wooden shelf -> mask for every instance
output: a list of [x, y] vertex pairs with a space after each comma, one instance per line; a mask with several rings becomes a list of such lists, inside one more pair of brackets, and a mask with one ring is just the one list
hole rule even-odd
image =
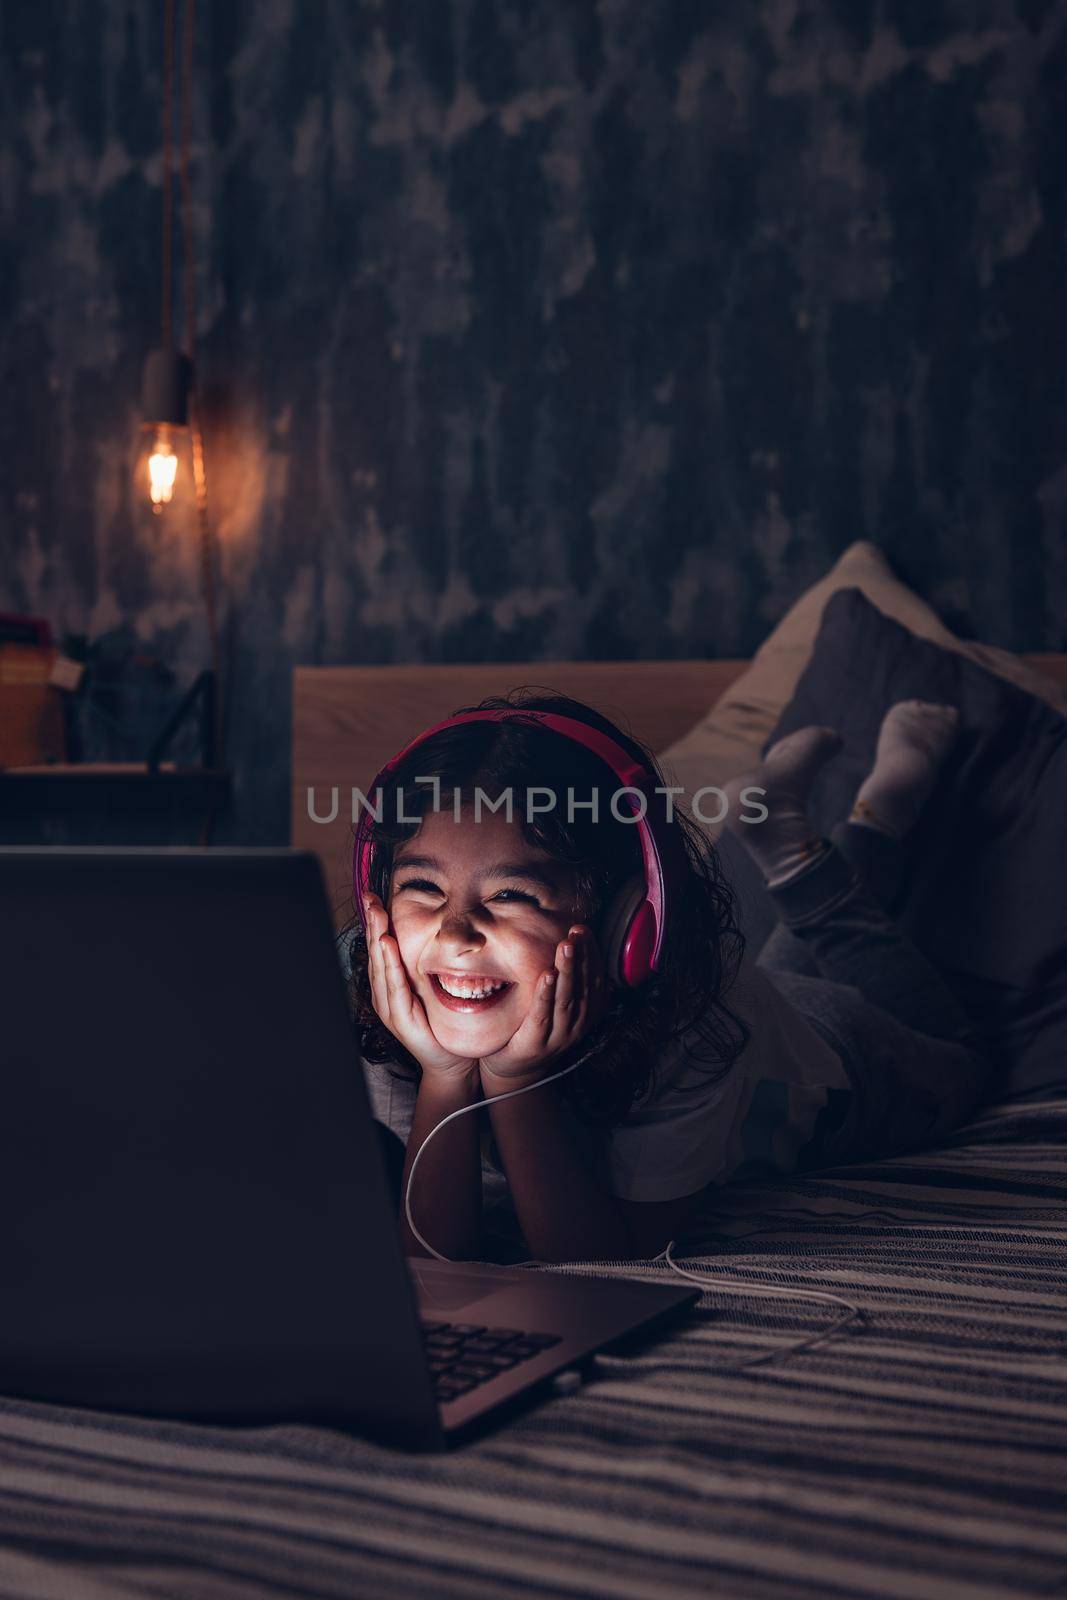
[[227, 811], [231, 798], [231, 773], [226, 769], [164, 763], [153, 773], [142, 763], [56, 763], [0, 769], [0, 844], [94, 844], [181, 843], [200, 832], [206, 821]]

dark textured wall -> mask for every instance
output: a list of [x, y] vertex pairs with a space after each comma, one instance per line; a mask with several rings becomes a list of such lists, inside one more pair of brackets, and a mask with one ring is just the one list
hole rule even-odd
[[[201, 1], [195, 147], [200, 352], [211, 491], [235, 644], [230, 756], [240, 779], [233, 836], [257, 843], [287, 836], [288, 673], [293, 662], [748, 654], [794, 596], [854, 537], [871, 537], [956, 626], [1016, 649], [1067, 646], [1067, 448], [1064, 177], [1067, 170], [1067, 0], [258, 0], [257, 5]], [[96, 633], [125, 621], [187, 677], [207, 658], [191, 520], [151, 518], [133, 481], [141, 358], [157, 338], [160, 190], [158, 5], [145, 0], [42, 0], [3, 8], [3, 449], [0, 455], [0, 606], [46, 612], [60, 627]]]

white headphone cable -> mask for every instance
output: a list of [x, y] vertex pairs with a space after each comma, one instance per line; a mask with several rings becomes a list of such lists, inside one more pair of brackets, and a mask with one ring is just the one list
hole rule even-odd
[[783, 1296], [789, 1299], [802, 1299], [824, 1304], [833, 1304], [844, 1308], [844, 1315], [840, 1316], [827, 1328], [784, 1347], [741, 1361], [717, 1366], [714, 1370], [730, 1371], [771, 1361], [817, 1345], [862, 1316], [862, 1308], [831, 1292], [766, 1284], [753, 1284], [745, 1280], [693, 1273], [678, 1266], [671, 1253], [676, 1242], [672, 1239], [663, 1251], [651, 1260], [664, 1260], [677, 1275], [699, 1285], [707, 1292], [720, 1290], [766, 1297]]
[[426, 1136], [415, 1155], [408, 1174], [404, 1200], [405, 1215], [410, 1231], [422, 1247], [437, 1260], [449, 1262], [453, 1259], [440, 1253], [423, 1237], [413, 1220], [411, 1204], [411, 1191], [417, 1165], [430, 1141], [440, 1130], [457, 1117], [495, 1103], [526, 1093], [565, 1076], [573, 1071], [595, 1052], [592, 1047], [570, 1065], [558, 1072], [517, 1089], [500, 1093], [459, 1108], [442, 1119]]

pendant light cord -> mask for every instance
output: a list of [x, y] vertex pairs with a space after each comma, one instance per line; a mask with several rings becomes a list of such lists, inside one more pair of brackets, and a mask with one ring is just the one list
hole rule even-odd
[[[224, 682], [218, 615], [215, 543], [210, 522], [196, 362], [196, 276], [190, 155], [192, 120], [192, 89], [195, 39], [195, 0], [184, 0], [180, 90], [179, 173], [182, 239], [184, 254], [185, 348], [191, 367], [188, 406], [194, 492], [200, 555], [200, 575], [215, 688], [214, 717], [215, 766], [224, 766], [227, 729], [227, 686]], [[175, 0], [164, 0], [163, 105], [163, 174], [162, 337], [164, 348], [170, 348], [173, 340], [172, 308], [173, 292], [173, 103]], [[202, 823], [200, 844], [209, 844], [216, 803], [214, 791]]]
[[161, 280], [161, 346], [170, 351], [173, 341], [172, 317], [173, 277], [172, 263], [173, 245], [173, 136], [173, 62], [174, 0], [164, 0], [164, 37], [162, 103], [162, 257]]

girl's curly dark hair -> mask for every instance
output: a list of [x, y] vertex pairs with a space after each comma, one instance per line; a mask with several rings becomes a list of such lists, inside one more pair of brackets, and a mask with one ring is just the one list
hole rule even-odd
[[[423, 742], [391, 772], [382, 786], [382, 821], [370, 824], [373, 849], [369, 886], [387, 906], [395, 849], [418, 830], [431, 791], [414, 778], [438, 777], [440, 804], [447, 807], [456, 788], [469, 795], [477, 785], [491, 801], [510, 787], [526, 841], [570, 866], [575, 874], [580, 917], [593, 925], [622, 880], [643, 869], [636, 826], [617, 821], [609, 807], [619, 779], [592, 751], [520, 715], [524, 711], [551, 712], [581, 720], [615, 740], [665, 783], [651, 751], [592, 707], [551, 690], [525, 686], [460, 710], [514, 710], [515, 718], [450, 726]], [[664, 1044], [685, 1034], [688, 1057], [707, 1063], [712, 1083], [724, 1077], [748, 1040], [749, 1028], [725, 1001], [743, 955], [744, 939], [735, 921], [733, 896], [710, 840], [676, 804], [674, 826], [680, 826], [689, 871], [670, 899], [661, 969], [636, 990], [612, 985], [607, 1012], [580, 1046], [594, 1051], [581, 1070], [561, 1080], [560, 1091], [583, 1120], [604, 1127], [615, 1125], [654, 1087], [656, 1067]], [[418, 1063], [380, 1021], [372, 1003], [365, 935], [353, 902], [353, 913], [340, 934], [349, 940], [350, 1005], [360, 1050], [367, 1060], [385, 1063], [398, 1077], [419, 1077]], [[573, 823], [559, 805], [527, 819], [526, 790], [540, 786], [561, 794], [570, 784], [577, 800], [597, 793], [598, 813], [576, 806]], [[403, 787], [403, 815], [421, 820], [396, 823], [396, 789]]]

